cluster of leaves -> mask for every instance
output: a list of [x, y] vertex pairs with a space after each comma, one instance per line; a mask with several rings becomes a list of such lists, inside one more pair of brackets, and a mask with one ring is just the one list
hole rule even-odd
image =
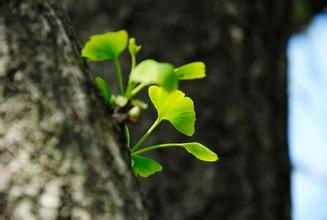
[[[136, 122], [141, 110], [147, 109], [147, 105], [143, 102], [133, 97], [145, 87], [149, 87], [148, 92], [150, 99], [157, 111], [157, 117], [153, 124], [140, 140], [134, 145], [130, 144], [129, 130], [125, 122], [125, 128], [127, 143], [131, 153], [131, 165], [135, 174], [143, 177], [147, 177], [157, 172], [162, 171], [162, 166], [156, 161], [147, 157], [141, 156], [145, 153], [160, 148], [177, 147], [182, 148], [200, 160], [210, 162], [218, 161], [217, 155], [208, 148], [201, 144], [196, 142], [182, 143], [168, 143], [149, 146], [144, 146], [145, 141], [153, 131], [162, 121], [166, 120], [172, 124], [178, 131], [188, 136], [194, 135], [195, 118], [195, 114], [193, 101], [177, 88], [180, 80], [191, 80], [205, 77], [205, 66], [203, 62], [193, 62], [179, 67], [175, 67], [169, 63], [163, 63], [150, 59], [137, 63], [136, 57], [142, 47], [137, 45], [134, 38], [129, 38], [126, 31], [122, 30], [115, 32], [110, 32], [92, 36], [86, 43], [82, 51], [82, 55], [89, 61], [100, 61], [109, 60], [114, 62], [119, 85], [120, 95], [113, 96], [105, 80], [100, 77], [96, 77], [95, 82], [104, 98], [105, 103], [111, 108], [118, 109], [125, 109], [127, 116], [126, 122]], [[120, 54], [128, 48], [131, 59], [131, 68], [126, 89], [124, 86], [120, 62]]]

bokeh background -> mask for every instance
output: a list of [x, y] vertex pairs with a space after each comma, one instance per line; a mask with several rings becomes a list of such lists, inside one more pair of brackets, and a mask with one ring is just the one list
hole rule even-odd
[[[289, 158], [287, 127], [288, 110], [287, 51], [289, 38], [294, 34], [305, 30], [312, 17], [324, 7], [325, 1], [285, 0], [266, 1], [256, 0], [249, 2], [238, 0], [207, 0], [199, 1], [185, 0], [163, 1], [135, 0], [105, 1], [96, 0], [90, 1], [82, 0], [78, 1], [66, 0], [62, 2], [83, 45], [90, 35], [124, 29], [143, 46], [138, 59], [152, 58], [161, 61], [171, 62], [177, 66], [188, 62], [201, 60], [207, 64], [207, 77], [202, 80], [182, 82], [180, 86], [194, 101], [197, 115], [195, 140], [204, 143], [219, 154], [221, 160], [215, 164], [209, 164], [198, 161], [178, 149], [163, 150], [151, 155], [164, 164], [164, 172], [145, 180], [139, 180], [146, 203], [155, 220], [207, 219], [289, 219], [291, 206], [290, 195], [290, 179], [291, 165]], [[164, 124], [154, 134], [149, 143], [192, 140], [177, 133], [168, 124]], [[113, 67], [109, 62], [90, 64], [92, 73], [106, 78], [113, 90], [117, 91]], [[156, 113], [151, 108], [141, 115], [140, 124], [131, 126], [132, 142], [141, 136], [151, 124]], [[128, 55], [122, 57], [125, 76], [130, 65]], [[149, 102], [144, 91], [140, 97]]]

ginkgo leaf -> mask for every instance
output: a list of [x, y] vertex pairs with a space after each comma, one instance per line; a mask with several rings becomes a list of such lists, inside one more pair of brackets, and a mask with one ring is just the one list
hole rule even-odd
[[84, 57], [91, 61], [116, 60], [122, 52], [126, 49], [128, 41], [128, 35], [126, 31], [124, 30], [119, 30], [121, 31], [114, 32], [110, 32], [102, 34], [90, 36], [92, 37], [86, 43], [83, 49], [82, 50], [82, 57]]
[[139, 149], [141, 150], [132, 151], [132, 155], [137, 155], [161, 148], [167, 148], [176, 147], [183, 148], [188, 152], [200, 160], [208, 162], [214, 162], [218, 160], [218, 158], [217, 154], [208, 148], [201, 144], [197, 142], [189, 142], [187, 143], [167, 143], [163, 144], [153, 145]]
[[188, 64], [187, 64], [174, 69], [175, 73], [178, 75], [179, 79], [184, 80], [189, 80], [194, 79], [203, 78], [206, 76], [205, 65], [203, 62], [193, 62]]
[[104, 98], [106, 103], [109, 104], [111, 103], [111, 100], [112, 96], [110, 91], [105, 80], [100, 77], [96, 77], [95, 81], [97, 86]]
[[179, 90], [175, 90], [171, 92], [166, 91], [164, 88], [156, 86], [150, 86], [149, 89], [149, 94], [150, 98], [156, 109], [158, 113], [158, 117], [159, 121], [164, 120], [168, 120], [177, 130], [186, 135], [191, 136], [194, 134], [195, 114], [193, 101], [189, 97], [185, 97], [185, 94]]
[[143, 177], [147, 177], [157, 172], [161, 172], [163, 168], [158, 162], [149, 158], [136, 155], [133, 155], [132, 158], [132, 168], [135, 175], [139, 175]]
[[132, 72], [130, 76], [130, 80], [135, 82], [142, 83], [145, 85], [157, 84], [163, 87], [167, 90], [171, 91], [172, 90], [177, 89], [178, 85], [178, 77], [176, 73], [174, 72], [174, 68], [172, 64], [166, 63], [161, 63], [154, 60], [148, 59], [149, 60], [145, 60], [138, 64]]
[[197, 142], [191, 142], [189, 143], [183, 143], [181, 144], [186, 150], [187, 151], [200, 160], [210, 162], [214, 162], [218, 160], [218, 157], [216, 153], [212, 151], [208, 148], [201, 144]]

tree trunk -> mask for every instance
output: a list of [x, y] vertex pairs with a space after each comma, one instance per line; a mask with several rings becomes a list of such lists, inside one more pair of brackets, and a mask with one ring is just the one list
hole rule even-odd
[[[124, 28], [143, 45], [141, 56], [162, 61], [171, 61], [178, 65], [191, 61], [202, 60], [207, 64], [207, 78], [199, 81], [181, 83], [182, 89], [195, 100], [197, 115], [195, 139], [214, 149], [220, 156], [220, 161], [216, 164], [205, 164], [195, 160], [180, 150], [163, 150], [155, 155], [164, 166], [164, 172], [142, 182], [156, 220], [210, 219], [256, 219], [261, 220], [290, 219], [289, 200], [289, 167], [286, 132], [286, 71], [285, 58], [287, 38], [290, 30], [291, 5], [289, 0], [262, 1], [256, 0], [249, 2], [242, 0], [214, 0], [192, 1], [188, 0], [160, 1], [139, 0], [135, 1], [123, 0], [120, 1], [94, 1], [84, 9], [81, 5], [78, 9], [74, 6], [70, 12], [76, 26], [85, 39], [88, 35]], [[161, 126], [154, 141], [158, 143], [174, 141], [182, 136], [169, 127]], [[152, 122], [145, 116], [146, 127]], [[74, 1], [66, 0], [68, 7]]]
[[0, 219], [50, 219], [149, 219], [130, 169], [128, 152], [123, 143], [120, 126], [114, 123], [110, 115], [106, 111], [91, 82], [92, 78], [80, 57], [80, 49], [70, 25], [63, 12], [45, 0], [7, 0], [1, 2], [0, 25], [0, 198]]

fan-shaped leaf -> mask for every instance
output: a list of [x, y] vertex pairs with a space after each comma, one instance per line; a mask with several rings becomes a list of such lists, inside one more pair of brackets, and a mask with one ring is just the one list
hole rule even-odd
[[205, 64], [202, 62], [193, 62], [179, 67], [174, 70], [177, 75], [178, 75], [179, 79], [184, 80], [189, 80], [194, 79], [203, 78], [206, 76], [205, 71]]
[[152, 159], [136, 155], [133, 155], [132, 158], [132, 168], [135, 174], [135, 175], [139, 175], [143, 177], [147, 177], [157, 172], [161, 172], [163, 168], [159, 163]]
[[191, 136], [194, 134], [195, 114], [193, 101], [189, 97], [185, 97], [185, 94], [179, 90], [176, 90], [172, 92], [168, 92], [161, 87], [155, 86], [151, 86], [149, 89], [149, 94], [150, 98], [156, 109], [158, 113], [158, 118], [161, 122], [161, 120], [168, 120], [177, 130], [186, 135]]
[[216, 153], [212, 151], [208, 148], [201, 144], [196, 142], [191, 142], [189, 143], [185, 143], [181, 144], [186, 150], [187, 151], [200, 160], [210, 162], [214, 162], [218, 160], [218, 157]]
[[152, 60], [148, 59], [148, 60], [143, 61], [137, 65], [130, 75], [130, 80], [135, 82], [142, 83], [146, 85], [156, 84], [161, 86], [170, 91], [176, 89], [178, 86], [178, 77], [176, 73], [174, 71], [174, 66], [168, 63], [160, 63], [154, 60]]
[[119, 30], [121, 31], [114, 32], [110, 32], [102, 34], [90, 36], [92, 37], [86, 43], [83, 49], [82, 50], [82, 57], [84, 57], [91, 61], [113, 60], [118, 58], [121, 53], [126, 49], [128, 41], [128, 35], [126, 31], [124, 30]]

